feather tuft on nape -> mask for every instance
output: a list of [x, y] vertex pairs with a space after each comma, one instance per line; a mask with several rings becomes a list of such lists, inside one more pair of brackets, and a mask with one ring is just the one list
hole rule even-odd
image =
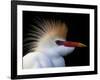
[[[34, 51], [39, 49], [37, 48], [40, 48], [44, 45], [50, 43], [50, 41], [54, 40], [55, 36], [56, 37], [64, 39], [66, 38], [66, 35], [68, 31], [67, 25], [63, 22], [59, 20], [50, 19], [52, 20], [50, 20], [43, 19], [39, 20], [36, 20], [35, 23], [37, 26], [33, 25], [32, 24], [31, 28], [27, 34], [27, 36], [24, 40], [24, 44], [25, 42], [24, 47], [25, 49], [27, 46], [27, 51], [29, 52], [33, 52]], [[30, 41], [32, 42], [27, 42]]]

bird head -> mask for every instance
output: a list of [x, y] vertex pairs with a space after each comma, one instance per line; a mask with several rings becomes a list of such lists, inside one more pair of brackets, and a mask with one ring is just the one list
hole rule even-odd
[[[31, 26], [34, 27], [35, 31], [34, 29], [31, 33], [28, 34], [32, 36], [30, 38], [30, 36], [26, 39], [29, 40], [31, 39], [36, 40], [36, 41], [31, 42], [30, 47], [30, 49], [28, 50], [33, 51], [37, 51], [51, 55], [61, 55], [63, 56], [68, 54], [72, 52], [75, 48], [76, 47], [85, 47], [87, 46], [79, 42], [68, 41], [66, 40], [68, 29], [67, 25], [63, 22], [59, 20], [60, 21], [50, 20], [45, 20], [37, 22], [38, 27], [33, 25]], [[26, 45], [29, 44], [28, 42]]]

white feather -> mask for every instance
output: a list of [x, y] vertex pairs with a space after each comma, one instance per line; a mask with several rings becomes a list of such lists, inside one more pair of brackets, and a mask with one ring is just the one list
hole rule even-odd
[[[64, 56], [72, 52], [75, 48], [73, 47], [68, 47], [60, 46], [55, 43], [55, 40], [64, 40], [65, 42], [66, 35], [68, 30], [67, 29], [66, 24], [60, 21], [56, 21], [52, 20], [54, 21], [50, 20], [52, 21], [43, 21], [43, 23], [37, 25], [42, 28], [40, 28], [32, 26], [33, 27], [39, 32], [34, 31], [34, 30], [30, 32], [32, 33], [27, 35], [37, 36], [35, 37], [29, 37], [25, 39], [26, 41], [29, 40], [36, 40], [36, 42], [34, 41], [31, 43], [33, 44], [27, 43], [23, 45], [30, 46], [32, 47], [28, 50], [32, 50], [31, 49], [35, 51], [33, 52], [31, 52], [24, 56], [23, 59], [23, 67], [24, 69], [37, 68], [53, 67], [63, 67], [65, 66], [65, 62], [63, 58], [63, 56]], [[34, 47], [35, 45], [35, 49]]]

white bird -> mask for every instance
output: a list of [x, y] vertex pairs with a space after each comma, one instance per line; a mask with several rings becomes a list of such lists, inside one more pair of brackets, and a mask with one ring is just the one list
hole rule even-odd
[[31, 51], [23, 57], [23, 69], [41, 68], [54, 67], [63, 67], [65, 66], [65, 62], [63, 56], [65, 56], [74, 51], [75, 47], [85, 47], [87, 46], [79, 42], [77, 42], [67, 41], [66, 38], [68, 30], [68, 29], [67, 25], [63, 22], [62, 23], [59, 19], [58, 21], [52, 20], [44, 20], [42, 21], [37, 23], [39, 27], [33, 25], [33, 29], [34, 28], [37, 30], [32, 30], [31, 33], [29, 33], [27, 34], [33, 36], [31, 37], [26, 38], [26, 40], [36, 40], [29, 43], [27, 43], [23, 46], [29, 45], [30, 47], [29, 51]]

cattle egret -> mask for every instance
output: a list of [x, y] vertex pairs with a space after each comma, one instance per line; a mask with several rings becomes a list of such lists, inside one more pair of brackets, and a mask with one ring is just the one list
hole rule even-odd
[[65, 66], [65, 62], [63, 56], [65, 56], [74, 51], [75, 47], [86, 47], [86, 45], [79, 42], [77, 42], [67, 41], [66, 38], [68, 30], [68, 29], [67, 25], [63, 22], [59, 20], [58, 21], [54, 20], [42, 20], [44, 21], [37, 22], [37, 26], [32, 25], [33, 29], [34, 28], [30, 33], [27, 34], [32, 36], [27, 37], [25, 40], [34, 40], [34, 41], [24, 44], [24, 46], [29, 46], [29, 53], [24, 56], [23, 59], [23, 69], [41, 68], [54, 67], [63, 67]]

